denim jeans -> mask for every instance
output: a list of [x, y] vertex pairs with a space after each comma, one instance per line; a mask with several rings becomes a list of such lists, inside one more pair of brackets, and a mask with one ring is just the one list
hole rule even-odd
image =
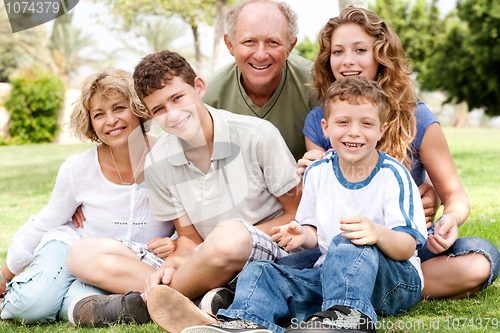
[[[482, 290], [492, 284], [499, 275], [500, 263], [500, 253], [497, 247], [492, 243], [486, 239], [475, 237], [460, 237], [448, 250], [438, 254], [432, 253], [426, 246], [418, 251], [418, 255], [421, 260], [421, 263], [433, 258], [444, 255], [452, 257], [463, 255], [474, 252], [483, 254], [489, 261], [491, 266], [490, 276], [487, 282], [483, 285]], [[277, 260], [275, 263], [298, 269], [302, 269], [312, 267], [316, 261], [321, 255], [319, 248], [313, 248]], [[429, 234], [433, 234], [433, 228], [429, 229]]]
[[67, 312], [71, 301], [76, 297], [85, 293], [92, 293], [109, 294], [101, 289], [83, 283], [70, 273], [66, 265], [66, 258], [70, 248], [68, 244], [55, 240], [50, 240], [36, 253], [32, 263], [27, 270], [15, 277], [9, 285], [11, 288], [2, 303], [1, 319], [11, 319], [29, 324], [53, 322], [58, 318], [67, 320]]
[[500, 253], [497, 247], [492, 243], [486, 239], [475, 237], [460, 237], [448, 250], [438, 254], [432, 253], [427, 247], [427, 245], [418, 251], [418, 255], [422, 263], [428, 260], [436, 257], [445, 255], [451, 257], [463, 255], [473, 252], [483, 254], [489, 261], [491, 266], [489, 279], [483, 284], [482, 290], [492, 284], [494, 280], [498, 277], [500, 265]]
[[264, 326], [277, 333], [284, 333], [284, 326], [292, 320], [303, 321], [316, 312], [323, 311], [335, 305], [344, 305], [356, 308], [376, 322], [378, 315], [394, 315], [408, 310], [421, 300], [421, 283], [417, 270], [409, 261], [395, 261], [387, 257], [375, 246], [358, 246], [338, 234], [331, 242], [323, 266], [306, 269], [297, 269], [267, 261], [257, 261], [252, 263], [242, 271], [238, 280], [234, 302], [227, 310], [220, 310], [216, 317], [220, 319], [239, 318], [249, 320]]

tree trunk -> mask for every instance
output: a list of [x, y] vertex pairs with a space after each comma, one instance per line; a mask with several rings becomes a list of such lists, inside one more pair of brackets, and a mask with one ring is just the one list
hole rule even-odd
[[339, 10], [341, 11], [351, 5], [355, 7], [359, 7], [368, 9], [368, 1], [366, 0], [339, 0]]
[[214, 72], [219, 67], [220, 59], [220, 54], [221, 44], [223, 43], [224, 27], [224, 20], [228, 10], [229, 6], [229, 0], [216, 0], [216, 8], [214, 30], [215, 30], [214, 35], [214, 46], [212, 59], [211, 72]]
[[195, 22], [191, 22], [191, 26], [194, 38], [195, 51], [196, 65], [195, 63], [196, 68], [196, 72], [199, 73], [201, 70], [201, 64], [202, 60], [200, 48], [200, 43], [198, 30], [198, 26]]

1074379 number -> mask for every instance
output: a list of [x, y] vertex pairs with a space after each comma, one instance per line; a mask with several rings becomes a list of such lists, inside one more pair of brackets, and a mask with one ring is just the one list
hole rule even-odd
[[58, 1], [41, 1], [37, 2], [23, 1], [17, 1], [13, 2], [6, 2], [6, 9], [8, 14], [14, 13], [17, 14], [21, 13], [22, 14], [39, 14], [52, 12], [53, 13], [58, 13], [60, 9], [60, 5]]
[[462, 330], [465, 329], [499, 329], [499, 320], [496, 318], [481, 318], [449, 317], [445, 319], [445, 326], [450, 329]]

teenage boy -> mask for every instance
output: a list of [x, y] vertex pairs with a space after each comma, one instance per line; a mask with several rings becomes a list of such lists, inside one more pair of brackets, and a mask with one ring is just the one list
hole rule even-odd
[[[323, 130], [336, 152], [309, 166], [304, 177], [303, 194], [295, 221], [273, 229], [272, 239], [288, 251], [300, 246], [311, 248], [319, 245], [322, 255], [312, 269], [297, 270], [267, 261], [254, 262], [246, 267], [240, 275], [233, 304], [226, 310], [219, 310], [217, 318], [225, 322], [187, 328], [182, 333], [215, 332], [273, 332], [282, 333], [286, 330], [279, 325], [291, 321], [289, 332], [326, 330], [330, 332], [374, 332], [378, 314], [393, 315], [408, 310], [419, 301], [423, 282], [419, 260], [415, 252], [424, 245], [426, 236], [425, 219], [417, 188], [406, 169], [394, 159], [375, 149], [376, 143], [382, 136], [386, 127], [384, 120], [386, 107], [385, 94], [378, 84], [363, 77], [337, 80], [328, 91], [325, 100], [325, 118], [322, 122]], [[197, 311], [187, 304], [184, 313]]]
[[[187, 61], [176, 53], [165, 50], [145, 57], [137, 66], [133, 75], [136, 92], [147, 108], [150, 115], [167, 134], [161, 137], [147, 157], [145, 175], [151, 209], [155, 217], [173, 221], [178, 235], [176, 250], [146, 282], [144, 299], [148, 298], [151, 287], [161, 284], [168, 285], [190, 299], [194, 299], [217, 287], [221, 287], [232, 281], [247, 263], [257, 260], [275, 260], [288, 254], [270, 239], [271, 229], [294, 219], [300, 198], [300, 179], [296, 172], [296, 164], [278, 130], [268, 121], [215, 109], [203, 103], [202, 98], [206, 89], [204, 80], [198, 77]], [[152, 296], [148, 300], [148, 309], [151, 316], [163, 329], [176, 322], [161, 317], [162, 307], [176, 303], [175, 299], [165, 299]], [[108, 305], [103, 302], [97, 302], [89, 316], [108, 316]], [[185, 327], [178, 325], [168, 331], [174, 333]], [[93, 302], [93, 298], [86, 298], [86, 302]]]
[[[209, 107], [201, 101], [206, 89], [204, 80], [197, 76], [187, 61], [175, 52], [163, 51], [145, 57], [134, 70], [134, 82], [136, 90], [152, 116], [169, 135], [164, 135], [154, 147], [148, 158], [145, 174], [151, 208], [155, 217], [174, 221], [178, 235], [177, 248], [173, 255], [169, 256], [159, 270], [147, 280], [146, 295], [151, 287], [162, 283], [171, 287], [192, 300], [212, 289], [223, 286], [232, 280], [248, 262], [256, 260], [274, 260], [288, 254], [270, 239], [271, 229], [294, 219], [300, 198], [300, 178], [295, 174], [296, 164], [278, 130], [269, 122], [252, 117], [239, 115]], [[162, 327], [170, 325], [158, 313], [174, 299], [151, 306], [147, 300], [151, 316]]]

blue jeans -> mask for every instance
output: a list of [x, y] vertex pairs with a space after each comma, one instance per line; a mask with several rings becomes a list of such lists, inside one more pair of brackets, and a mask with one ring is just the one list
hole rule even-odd
[[9, 284], [11, 288], [2, 303], [1, 319], [11, 319], [29, 324], [53, 322], [58, 318], [67, 320], [67, 313], [69, 305], [74, 298], [85, 293], [93, 293], [108, 294], [107, 292], [92, 286], [83, 283], [70, 273], [66, 265], [66, 258], [70, 248], [68, 244], [55, 240], [50, 240], [36, 253], [32, 263], [27, 270], [19, 275]]
[[[473, 252], [482, 254], [489, 260], [491, 268], [490, 276], [487, 282], [483, 285], [482, 290], [492, 284], [499, 275], [500, 263], [500, 253], [497, 247], [492, 243], [486, 239], [475, 237], [460, 237], [448, 250], [438, 254], [432, 253], [426, 246], [418, 251], [418, 255], [421, 260], [421, 263], [433, 258], [444, 255], [452, 257], [463, 255]], [[281, 265], [285, 265], [289, 267], [300, 269], [312, 267], [316, 261], [321, 255], [319, 248], [314, 248], [297, 253], [277, 260], [276, 263]], [[429, 233], [433, 235], [433, 228], [429, 229]]]
[[234, 302], [227, 310], [220, 310], [217, 315], [217, 319], [241, 318], [260, 324], [277, 333], [283, 333], [285, 325], [292, 320], [303, 321], [312, 314], [326, 310], [334, 305], [344, 305], [356, 308], [376, 322], [378, 315], [394, 315], [408, 310], [421, 300], [421, 283], [417, 270], [409, 261], [395, 261], [387, 257], [375, 246], [358, 246], [338, 234], [331, 242], [323, 266], [309, 269], [296, 269], [266, 261], [257, 261], [250, 264], [241, 272], [238, 280]]
[[473, 252], [483, 254], [489, 261], [491, 266], [489, 279], [483, 284], [482, 290], [492, 284], [494, 280], [498, 277], [500, 265], [500, 253], [497, 247], [492, 243], [486, 239], [475, 237], [460, 237], [448, 250], [438, 254], [432, 253], [427, 247], [427, 245], [418, 251], [418, 255], [422, 263], [430, 259], [445, 255], [452, 257], [463, 255]]

